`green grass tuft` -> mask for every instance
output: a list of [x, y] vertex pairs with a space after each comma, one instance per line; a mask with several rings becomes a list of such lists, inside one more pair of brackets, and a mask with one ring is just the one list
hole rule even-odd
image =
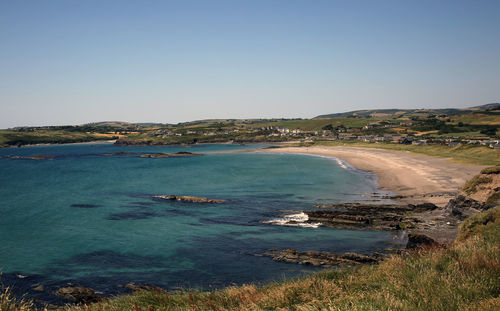
[[479, 185], [489, 183], [493, 180], [491, 176], [477, 175], [474, 177], [465, 184], [462, 189], [469, 195], [476, 192]]
[[482, 174], [500, 174], [500, 165], [496, 165], [496, 166], [486, 168], [481, 171]]

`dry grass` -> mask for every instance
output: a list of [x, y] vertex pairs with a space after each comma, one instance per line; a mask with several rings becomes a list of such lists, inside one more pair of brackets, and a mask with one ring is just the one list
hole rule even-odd
[[493, 181], [493, 178], [489, 176], [480, 175], [476, 175], [463, 186], [462, 190], [468, 194], [476, 193], [478, 185], [490, 183]]
[[14, 296], [10, 288], [0, 288], [0, 311], [25, 311], [34, 310], [34, 306], [31, 300], [24, 299], [20, 299]]

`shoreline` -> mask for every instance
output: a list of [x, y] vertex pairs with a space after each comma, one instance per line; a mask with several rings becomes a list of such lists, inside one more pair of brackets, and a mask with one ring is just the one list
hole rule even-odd
[[[453, 243], [457, 235], [461, 221], [450, 215], [446, 208], [447, 204], [461, 194], [461, 189], [465, 183], [478, 174], [485, 166], [462, 164], [457, 164], [446, 159], [411, 153], [370, 148], [344, 147], [286, 147], [256, 150], [256, 152], [275, 153], [287, 153], [333, 157], [347, 163], [356, 169], [378, 176], [378, 191], [388, 191], [398, 195], [393, 199], [397, 205], [411, 207], [431, 203], [438, 208], [424, 211], [413, 210], [410, 217], [416, 220], [416, 227], [410, 228], [407, 233], [427, 236], [439, 243], [447, 245]], [[326, 218], [327, 222], [330, 217], [336, 217], [334, 212], [327, 212]], [[329, 207], [335, 209], [335, 205]], [[378, 209], [373, 211], [378, 213]], [[383, 211], [379, 212], [384, 215]]]
[[106, 144], [111, 143], [109, 144], [116, 142], [116, 140], [96, 140], [94, 141], [79, 142], [63, 143], [47, 143], [29, 144], [17, 146], [0, 146], [0, 149], [7, 149], [11, 148], [13, 149], [30, 147], [45, 146], [59, 146], [68, 145], [89, 144]]
[[377, 175], [378, 190], [393, 192], [399, 196], [398, 201], [405, 203], [433, 203], [443, 208], [451, 197], [455, 196], [466, 182], [481, 171], [485, 166], [453, 163], [443, 158], [438, 158], [406, 152], [392, 151], [372, 148], [344, 147], [282, 147], [270, 149], [260, 149], [255, 152], [276, 153], [288, 153], [308, 155], [326, 156], [336, 158], [347, 163], [358, 170]]

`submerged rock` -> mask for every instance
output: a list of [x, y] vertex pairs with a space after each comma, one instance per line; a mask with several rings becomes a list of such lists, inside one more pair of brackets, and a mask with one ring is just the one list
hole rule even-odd
[[19, 159], [23, 159], [40, 160], [53, 159], [56, 157], [54, 156], [41, 155], [29, 156], [21, 156], [18, 155], [14, 156], [4, 156], [1, 158]]
[[129, 152], [116, 152], [114, 153], [105, 153], [102, 155], [107, 156], [117, 156], [132, 155], [137, 153]]
[[294, 249], [285, 249], [283, 250], [273, 249], [261, 255], [273, 257], [271, 258], [276, 261], [306, 265], [328, 267], [342, 265], [376, 264], [384, 258], [381, 254], [365, 255], [354, 253], [337, 254], [326, 252], [321, 252], [311, 251], [301, 252]]
[[198, 156], [203, 155], [198, 153], [184, 152], [178, 152], [176, 153], [172, 153], [168, 154], [164, 153], [159, 153], [143, 154], [139, 157], [144, 158], [162, 158], [181, 157], [187, 157]]
[[94, 290], [89, 288], [81, 287], [64, 287], [60, 288], [56, 291], [56, 295], [75, 302], [79, 304], [86, 304], [93, 303], [97, 302], [103, 298], [96, 294]]
[[223, 203], [226, 201], [224, 200], [212, 199], [200, 197], [188, 196], [165, 195], [164, 195], [158, 195], [152, 197], [159, 199], [177, 201], [195, 203]]

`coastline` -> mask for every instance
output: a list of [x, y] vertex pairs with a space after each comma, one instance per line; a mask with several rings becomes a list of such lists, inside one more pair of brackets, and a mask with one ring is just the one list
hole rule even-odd
[[[378, 179], [378, 190], [389, 191], [398, 195], [392, 199], [402, 206], [416, 206], [429, 203], [433, 204], [438, 208], [425, 211], [414, 210], [411, 217], [417, 220], [416, 226], [406, 231], [409, 233], [426, 236], [441, 244], [452, 244], [458, 234], [460, 221], [450, 215], [445, 208], [450, 201], [459, 195], [464, 184], [479, 173], [485, 166], [461, 164], [455, 163], [443, 158], [439, 158], [407, 152], [393, 151], [370, 148], [344, 147], [318, 147], [284, 147], [268, 149], [255, 150], [256, 152], [279, 153], [289, 153], [307, 155], [325, 156], [335, 158], [345, 162], [359, 170], [374, 174]], [[372, 212], [378, 214], [378, 209]], [[385, 214], [381, 211], [381, 215]]]
[[346, 162], [359, 170], [369, 172], [377, 176], [380, 190], [393, 192], [401, 197], [397, 200], [403, 203], [421, 203], [428, 202], [443, 207], [453, 197], [458, 193], [460, 188], [470, 179], [481, 171], [485, 166], [454, 163], [443, 158], [438, 158], [406, 152], [401, 152], [370, 148], [346, 147], [285, 147], [257, 150], [257, 152], [307, 154], [334, 157]]
[[0, 149], [7, 149], [11, 148], [13, 149], [29, 147], [46, 146], [55, 146], [70, 145], [91, 144], [108, 144], [113, 143], [117, 140], [96, 140], [94, 141], [77, 142], [63, 143], [45, 143], [29, 144], [17, 146], [0, 146]]

